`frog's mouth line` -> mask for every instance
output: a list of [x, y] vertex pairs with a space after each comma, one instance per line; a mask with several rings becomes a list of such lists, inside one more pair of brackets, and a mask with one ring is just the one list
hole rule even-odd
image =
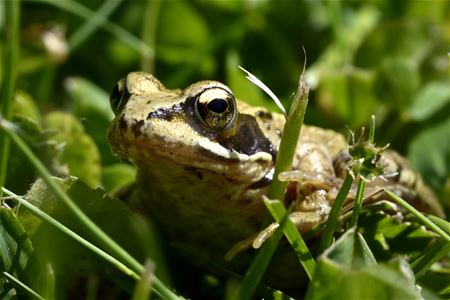
[[211, 141], [206, 138], [202, 139], [189, 150], [186, 145], [181, 143], [177, 145], [172, 143], [170, 147], [159, 141], [163, 140], [153, 135], [151, 144], [143, 141], [145, 140], [127, 139], [128, 134], [123, 134], [119, 137], [120, 142], [110, 142], [113, 147], [113, 152], [136, 165], [141, 163], [150, 162], [160, 158], [166, 159], [176, 164], [210, 170], [223, 175], [231, 179], [242, 182], [248, 182], [257, 188], [267, 185], [272, 180], [271, 171], [273, 167], [273, 156], [269, 153], [261, 151], [251, 155], [240, 153], [235, 150], [230, 150], [216, 142]]

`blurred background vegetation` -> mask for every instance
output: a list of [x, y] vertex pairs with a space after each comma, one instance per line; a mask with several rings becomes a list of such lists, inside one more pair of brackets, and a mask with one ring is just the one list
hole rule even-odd
[[[143, 70], [153, 73], [169, 88], [183, 88], [198, 80], [219, 80], [229, 85], [237, 97], [252, 104], [276, 109], [267, 96], [246, 80], [238, 66], [242, 66], [257, 76], [288, 106], [296, 88], [305, 59], [302, 47], [306, 50], [306, 77], [311, 86], [310, 101], [306, 116], [306, 123], [334, 129], [348, 135], [349, 129], [356, 131], [368, 123], [371, 114], [376, 116], [377, 127], [375, 139], [379, 146], [387, 143], [410, 159], [437, 193], [449, 213], [450, 206], [450, 83], [449, 78], [450, 2], [445, 0], [417, 1], [400, 0], [292, 1], [263, 0], [229, 1], [224, 0], [154, 1], [29, 0], [20, 2], [20, 49], [15, 49], [18, 59], [13, 121], [21, 127], [30, 146], [54, 175], [75, 175], [91, 187], [101, 187], [109, 191], [134, 180], [134, 168], [113, 157], [106, 140], [107, 128], [113, 117], [108, 98], [114, 84], [130, 71]], [[6, 186], [19, 194], [25, 194], [36, 177], [30, 164], [13, 145], [9, 160]], [[8, 25], [5, 17], [7, 1], [0, 1], [1, 54], [6, 54]], [[73, 194], [82, 199], [80, 205], [90, 205], [82, 187], [77, 186]], [[2, 92], [6, 89], [7, 79], [3, 62], [0, 76]], [[111, 206], [111, 213], [100, 213], [100, 218], [109, 219], [120, 209]], [[123, 224], [108, 222], [116, 233], [125, 228]], [[89, 262], [76, 263], [72, 268], [87, 269]], [[127, 244], [130, 236], [124, 236], [122, 244]], [[59, 250], [51, 248], [56, 257]], [[102, 203], [102, 209], [111, 205]], [[0, 103], [4, 108], [5, 98]]]
[[[144, 70], [155, 74], [168, 88], [183, 88], [196, 80], [212, 79], [227, 83], [239, 98], [253, 104], [274, 107], [267, 97], [245, 79], [238, 66], [243, 66], [261, 79], [288, 105], [303, 67], [304, 57], [302, 45], [307, 53], [307, 78], [312, 86], [311, 99], [306, 118], [307, 123], [335, 129], [348, 135], [348, 129], [357, 130], [368, 121], [371, 114], [375, 114], [377, 123], [376, 141], [380, 145], [387, 143], [409, 157], [443, 199], [449, 195], [450, 136], [449, 65], [448, 49], [450, 32], [448, 1], [393, 1], [387, 0], [365, 1], [271, 1], [267, 0], [229, 1], [220, 0], [198, 1], [108, 1], [35, 0], [21, 2], [20, 53], [15, 110], [36, 119], [44, 128], [65, 122], [46, 114], [56, 111], [63, 111], [75, 116], [79, 132], [86, 130], [95, 143], [83, 142], [99, 150], [86, 154], [74, 153], [66, 155], [80, 155], [93, 164], [98, 164], [97, 170], [70, 172], [76, 174], [94, 172], [89, 180], [92, 186], [105, 185], [109, 188], [117, 183], [101, 177], [103, 168], [118, 163], [111, 154], [105, 139], [106, 128], [112, 117], [106, 98], [115, 82], [131, 71]], [[16, 185], [17, 176], [9, 176], [8, 182], [23, 192], [30, 183], [23, 179]], [[5, 17], [2, 13], [0, 23], [5, 28]], [[57, 140], [62, 141], [68, 134], [62, 134]]]

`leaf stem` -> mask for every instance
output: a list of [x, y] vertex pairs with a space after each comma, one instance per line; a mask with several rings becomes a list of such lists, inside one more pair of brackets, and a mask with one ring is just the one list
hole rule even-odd
[[[144, 18], [144, 23], [142, 31], [142, 39], [145, 44], [151, 48], [155, 50], [157, 28], [162, 1], [147, 1]], [[146, 55], [148, 56], [143, 55], [141, 59], [141, 70], [149, 73], [154, 74], [155, 70], [155, 59], [154, 55]]]
[[332, 244], [333, 237], [338, 219], [340, 211], [343, 205], [352, 185], [353, 179], [351, 175], [347, 171], [347, 174], [341, 187], [332, 206], [329, 216], [327, 220], [323, 235], [320, 242], [319, 249], [319, 253], [321, 253]]
[[[295, 225], [288, 217], [286, 223], [283, 229], [284, 234], [293, 248], [300, 262], [304, 268], [310, 280], [312, 279], [316, 265], [314, 260], [306, 244]], [[276, 222], [281, 223], [286, 215], [289, 215], [289, 213], [285, 208], [282, 202], [278, 200], [271, 200], [264, 196], [264, 203], [269, 211], [276, 221]]]
[[99, 248], [77, 234], [38, 208], [22, 198], [5, 188], [2, 188], [3, 192], [10, 196], [17, 201], [37, 217], [42, 220], [45, 221], [55, 227], [68, 236], [81, 244], [115, 266], [125, 274], [137, 280], [139, 279], [139, 275], [119, 261]]
[[437, 225], [432, 221], [420, 212], [417, 210], [411, 205], [391, 191], [387, 189], [384, 189], [384, 192], [395, 202], [404, 208], [412, 214], [425, 226], [434, 231], [444, 239], [448, 242], [450, 242], [450, 235], [449, 235]]
[[257, 253], [252, 263], [246, 272], [238, 288], [235, 293], [231, 295], [230, 300], [248, 300], [253, 299], [253, 295], [255, 292], [266, 270], [269, 265], [274, 252], [277, 250], [278, 244], [281, 239], [283, 235], [283, 229], [289, 216], [286, 214], [281, 222], [279, 222], [280, 226], [276, 229], [271, 237], [263, 244], [261, 248]]
[[[301, 130], [308, 101], [309, 91], [309, 87], [305, 81], [303, 72], [300, 77], [298, 87], [285, 124], [277, 158], [272, 182], [268, 192], [267, 197], [271, 199], [284, 199], [284, 194], [288, 183], [280, 181], [277, 174], [291, 169], [293, 160]], [[269, 239], [265, 242], [248, 269], [235, 295], [239, 296], [235, 299], [250, 299], [269, 264], [274, 253], [283, 235], [283, 231], [279, 229], [284, 226], [285, 222], [284, 220], [279, 227]], [[303, 240], [300, 235], [302, 243], [298, 243], [306, 246], [299, 251], [306, 254], [304, 257], [305, 261], [301, 261], [302, 265], [306, 263], [309, 273], [312, 273], [309, 268], [311, 255]], [[289, 218], [287, 214], [283, 218]]]
[[144, 56], [154, 56], [154, 50], [149, 47], [142, 41], [123, 28], [112, 22], [106, 19], [105, 17], [75, 1], [69, 0], [62, 1], [46, 0], [32, 0], [33, 2], [44, 3], [55, 6], [63, 10], [65, 10], [84, 19], [98, 18], [100, 22], [99, 25], [102, 29], [108, 32], [122, 41], [126, 44], [140, 53]]
[[350, 223], [350, 227], [356, 226], [357, 222], [358, 222], [358, 218], [362, 205], [364, 192], [366, 184], [365, 180], [360, 177], [359, 176], [359, 180], [357, 189], [356, 198], [354, 204], [353, 211]]
[[10, 274], [6, 272], [3, 272], [2, 275], [15, 284], [21, 288], [25, 291], [30, 295], [37, 299], [42, 300], [46, 300], [36, 292], [26, 285]]
[[71, 52], [72, 52], [82, 44], [86, 40], [91, 36], [93, 32], [101, 26], [107, 19], [110, 14], [121, 4], [123, 0], [106, 0], [96, 12], [92, 18], [86, 19], [86, 22], [71, 35], [68, 41], [69, 48]]
[[305, 81], [303, 73], [300, 77], [299, 84], [285, 124], [277, 158], [272, 182], [269, 188], [267, 196], [270, 199], [284, 199], [284, 195], [288, 182], [283, 182], [278, 179], [278, 175], [282, 172], [291, 170], [294, 155], [296, 150], [301, 129], [303, 123], [307, 105], [308, 104], [309, 88]]
[[375, 129], [375, 116], [373, 115], [372, 114], [370, 119], [369, 134], [368, 141], [371, 145], [372, 144], [374, 143]]

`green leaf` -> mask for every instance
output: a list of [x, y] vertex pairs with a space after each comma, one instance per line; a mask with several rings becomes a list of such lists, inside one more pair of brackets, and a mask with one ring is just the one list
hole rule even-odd
[[421, 88], [415, 96], [411, 105], [408, 110], [409, 117], [416, 121], [422, 121], [430, 117], [444, 107], [449, 104], [450, 96], [450, 90], [448, 82], [431, 82]]
[[[24, 194], [35, 177], [35, 173], [32, 171], [32, 165], [28, 162], [23, 154], [18, 150], [17, 146], [13, 144], [11, 147], [11, 153], [15, 154], [9, 156], [8, 163], [8, 176], [6, 182], [6, 186], [19, 192]], [[40, 153], [44, 149], [48, 152], [52, 152], [52, 157], [54, 158], [57, 151], [47, 142], [47, 138], [44, 133], [39, 123], [35, 120], [23, 114], [14, 114], [13, 119], [14, 125], [17, 125], [17, 130], [21, 133], [23, 138], [30, 144], [34, 151]], [[49, 162], [47, 159], [45, 163]], [[58, 164], [54, 164], [55, 167]]]
[[373, 212], [363, 209], [358, 223], [360, 233], [362, 233], [370, 248], [379, 259], [388, 259], [392, 258], [393, 253], [402, 253], [413, 256], [422, 252], [434, 239], [435, 235], [416, 222], [408, 222], [404, 220], [398, 215], [392, 215], [381, 211]]
[[[419, 133], [411, 143], [408, 149], [408, 157], [412, 163], [424, 177], [427, 182], [433, 186], [436, 190], [440, 190], [443, 186], [445, 181], [449, 176], [449, 171], [448, 164], [450, 157], [450, 145], [449, 141], [450, 131], [450, 118], [442, 122], [426, 129]], [[450, 205], [447, 201], [447, 208]]]
[[[133, 284], [130, 277], [125, 276], [89, 251], [47, 223], [41, 223], [36, 217], [26, 210], [22, 210], [20, 216], [21, 222], [26, 225], [27, 232], [32, 233], [37, 255], [40, 259], [45, 259], [45, 266], [50, 262], [58, 280], [69, 280], [78, 276], [85, 278], [88, 274], [100, 278], [108, 278], [112, 277], [130, 288]], [[93, 190], [80, 181], [72, 177], [64, 180], [59, 179], [58, 182], [72, 199], [76, 199], [76, 204], [103, 230], [112, 238], [137, 258], [152, 257], [164, 258], [163, 254], [149, 253], [148, 248], [159, 252], [160, 248], [143, 247], [143, 243], [158, 244], [162, 243], [153, 235], [146, 236], [144, 242], [139, 233], [134, 230], [136, 218], [121, 201], [105, 196], [104, 191], [100, 189]], [[65, 205], [55, 197], [42, 180], [37, 180], [28, 193], [26, 199], [85, 238], [96, 241], [74, 217], [67, 209]], [[71, 287], [56, 284], [57, 295], [65, 295]], [[159, 276], [159, 272], [168, 272], [160, 267], [166, 264], [155, 261], [156, 267], [156, 276]], [[46, 270], [29, 269], [30, 274], [43, 272]], [[140, 222], [140, 226], [149, 226], [145, 223]]]
[[336, 243], [319, 257], [315, 274], [306, 294], [306, 299], [376, 299], [380, 300], [384, 299], [388, 300], [397, 299], [421, 299], [419, 291], [415, 284], [413, 274], [407, 263], [402, 259], [395, 260], [391, 262], [382, 264], [365, 266], [354, 262], [363, 260], [356, 250], [355, 231], [352, 229], [346, 232]]
[[22, 91], [18, 91], [15, 96], [13, 104], [13, 115], [18, 115], [25, 116], [37, 122], [39, 122], [41, 117], [37, 106], [33, 98], [32, 100], [31, 96]]
[[[65, 87], [73, 103], [74, 114], [81, 120], [86, 131], [94, 140], [102, 154], [102, 160], [104, 164], [116, 162], [116, 160], [111, 153], [107, 139], [105, 137], [110, 123], [114, 117], [114, 114], [111, 109], [109, 99], [109, 94], [93, 83], [83, 78], [77, 77], [70, 77], [65, 82]], [[114, 83], [111, 83], [111, 90], [112, 88]]]
[[3, 207], [0, 207], [0, 248], [1, 270], [13, 273], [24, 270], [27, 264], [30, 255], [33, 251], [33, 246], [28, 236], [23, 227], [11, 209]]
[[444, 240], [439, 240], [429, 247], [430, 248], [425, 249], [424, 253], [413, 261], [412, 260], [411, 266], [413, 270], [416, 275], [416, 279], [424, 275], [430, 269], [431, 265], [446, 256], [450, 253], [450, 243]]
[[[97, 123], [99, 122], [108, 124], [114, 118], [114, 114], [111, 109], [109, 99], [109, 94], [90, 81], [80, 77], [71, 77], [65, 80], [65, 88], [74, 102], [74, 111], [77, 116], [86, 118], [95, 116], [95, 120], [87, 120], [85, 125], [86, 127], [90, 128], [91, 126], [86, 126], [88, 123]], [[104, 128], [102, 129], [107, 129], [107, 124]]]
[[194, 74], [210, 74], [215, 68], [215, 61], [212, 55], [213, 39], [207, 23], [192, 2], [178, 1], [164, 1], [161, 6], [160, 22], [156, 36], [157, 40], [156, 47], [156, 57], [167, 63], [178, 65], [177, 72], [172, 73], [166, 82], [169, 87], [173, 81], [179, 83], [185, 81]]
[[370, 116], [376, 111], [378, 104], [378, 100], [374, 93], [376, 75], [374, 72], [353, 68], [347, 68], [345, 73], [341, 70], [322, 72], [321, 79], [318, 88], [318, 103], [324, 111], [335, 118], [339, 118], [348, 122], [350, 127], [357, 127], [366, 123]]
[[136, 171], [135, 167], [129, 164], [121, 163], [116, 164], [103, 167], [102, 172], [102, 185], [104, 189], [108, 192], [110, 192], [118, 188], [120, 188], [126, 185], [131, 184], [135, 181], [136, 175]]
[[[400, 111], [409, 106], [412, 99], [420, 84], [420, 69], [417, 62], [402, 56], [398, 57], [388, 56], [381, 61], [379, 65], [379, 74], [380, 78], [378, 87], [383, 95], [385, 102], [393, 109]], [[389, 101], [389, 99], [395, 99], [395, 101]]]
[[91, 137], [85, 133], [83, 125], [74, 117], [72, 115], [56, 111], [46, 115], [45, 120], [46, 128], [55, 131], [54, 140], [63, 145], [63, 149], [60, 162], [68, 165], [69, 170], [69, 174], [76, 176], [90, 186], [94, 187], [98, 186], [100, 182], [101, 162], [100, 154], [96, 145]]

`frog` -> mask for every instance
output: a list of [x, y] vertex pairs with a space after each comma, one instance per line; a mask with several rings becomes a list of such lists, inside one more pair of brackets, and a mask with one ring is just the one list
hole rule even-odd
[[[143, 72], [131, 72], [114, 86], [110, 99], [115, 116], [108, 130], [108, 140], [114, 155], [136, 166], [135, 197], [128, 203], [131, 209], [151, 218], [175, 247], [192, 256], [196, 265], [228, 270], [239, 273], [245, 272], [251, 260], [257, 239], [263, 242], [276, 226], [261, 227], [267, 213], [261, 197], [266, 195], [274, 173], [274, 167], [285, 122], [285, 115], [260, 107], [252, 106], [236, 98], [229, 87], [217, 81], [199, 81], [183, 89], [168, 89], [153, 75]], [[288, 183], [284, 202], [294, 207], [291, 218], [301, 233], [308, 231], [311, 227], [325, 221], [345, 175], [344, 162], [348, 156], [348, 141], [342, 134], [332, 130], [303, 124], [294, 158], [291, 171], [283, 175]], [[387, 186], [425, 212], [442, 215], [442, 209], [433, 193], [424, 183], [420, 176], [403, 157], [391, 150], [386, 150], [381, 156], [394, 176], [367, 184], [367, 199], [378, 199], [383, 196], [375, 192]], [[280, 255], [275, 255], [266, 276], [268, 284], [279, 288], [291, 288], [297, 284], [302, 276], [301, 267], [289, 247], [280, 245]], [[351, 203], [354, 197], [350, 195], [346, 203]]]

